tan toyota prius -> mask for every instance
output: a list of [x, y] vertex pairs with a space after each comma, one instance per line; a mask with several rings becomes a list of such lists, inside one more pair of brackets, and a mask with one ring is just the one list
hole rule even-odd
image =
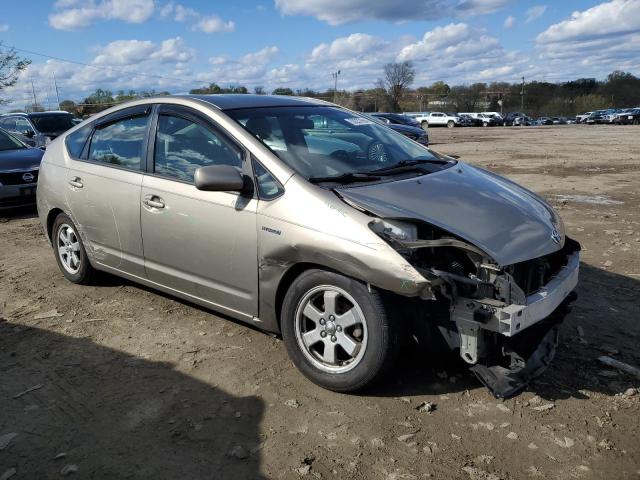
[[310, 380], [331, 390], [350, 391], [365, 387], [391, 369], [402, 339], [409, 336], [429, 346], [439, 342], [454, 350], [496, 397], [513, 395], [544, 370], [555, 354], [559, 325], [569, 308], [578, 278], [579, 244], [565, 236], [561, 219], [540, 197], [504, 178], [437, 153], [364, 116], [323, 101], [283, 96], [214, 95], [151, 98], [127, 103], [98, 114], [64, 134], [49, 145], [41, 164], [37, 199], [39, 215], [63, 274], [73, 283], [88, 284], [99, 270], [112, 273], [226, 314], [270, 332], [281, 333], [293, 362]]

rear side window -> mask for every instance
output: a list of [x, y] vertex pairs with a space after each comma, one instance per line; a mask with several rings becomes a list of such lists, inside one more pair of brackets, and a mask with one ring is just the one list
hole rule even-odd
[[66, 143], [67, 149], [71, 157], [76, 158], [81, 158], [82, 153], [84, 149], [85, 145], [93, 127], [92, 124], [79, 129], [66, 137]]
[[114, 165], [133, 170], [141, 170], [141, 166], [143, 154], [143, 147], [148, 119], [147, 115], [127, 118], [97, 127], [92, 137], [90, 145], [88, 159], [92, 161]]

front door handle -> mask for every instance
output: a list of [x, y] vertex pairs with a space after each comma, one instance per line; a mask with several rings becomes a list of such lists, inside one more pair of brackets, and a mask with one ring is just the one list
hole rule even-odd
[[69, 181], [69, 185], [76, 188], [83, 188], [83, 184], [80, 177], [74, 177], [70, 180]]
[[147, 206], [152, 208], [161, 209], [165, 207], [165, 203], [164, 202], [160, 197], [154, 196], [148, 196], [144, 198], [143, 204]]

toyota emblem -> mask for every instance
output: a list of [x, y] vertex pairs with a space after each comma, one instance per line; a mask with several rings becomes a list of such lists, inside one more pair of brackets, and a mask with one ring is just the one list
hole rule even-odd
[[33, 174], [28, 172], [22, 175], [22, 179], [27, 183], [29, 183], [33, 182], [34, 178], [35, 178]]
[[562, 239], [561, 235], [558, 231], [557, 229], [553, 229], [551, 233], [551, 238], [555, 243], [560, 244]]

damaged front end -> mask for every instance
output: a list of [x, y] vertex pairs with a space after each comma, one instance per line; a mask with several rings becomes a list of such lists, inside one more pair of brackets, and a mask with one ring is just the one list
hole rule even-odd
[[[415, 269], [430, 282], [420, 296], [436, 303], [422, 301], [423, 311], [418, 316], [434, 321], [450, 349], [459, 350], [460, 356], [480, 380], [497, 398], [511, 397], [527, 386], [530, 381], [544, 371], [553, 359], [558, 341], [559, 326], [577, 297], [574, 291], [578, 280], [580, 244], [567, 237], [559, 239], [559, 249], [547, 255], [509, 265], [499, 265], [479, 248], [441, 229], [425, 223], [376, 219], [370, 225], [373, 231], [390, 243]], [[432, 312], [445, 312], [439, 316]]]

